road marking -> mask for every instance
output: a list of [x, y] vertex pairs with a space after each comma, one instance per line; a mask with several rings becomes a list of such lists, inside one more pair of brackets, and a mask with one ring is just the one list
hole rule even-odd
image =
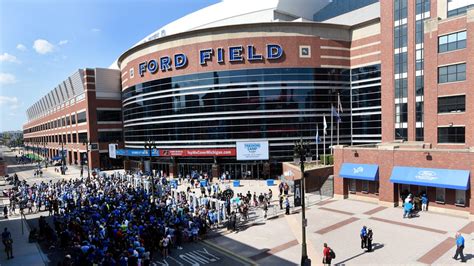
[[190, 251], [182, 254], [180, 254], [176, 257], [169, 256], [168, 258], [157, 262], [159, 265], [166, 266], [170, 265], [167, 260], [171, 260], [175, 262], [181, 266], [187, 265], [191, 265], [196, 266], [209, 264], [221, 260], [221, 258], [209, 252], [206, 248], [202, 248], [202, 249]]

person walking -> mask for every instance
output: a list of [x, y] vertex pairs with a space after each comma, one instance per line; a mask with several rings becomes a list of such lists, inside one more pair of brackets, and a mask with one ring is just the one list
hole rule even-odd
[[328, 247], [327, 243], [324, 243], [323, 254], [323, 261], [322, 261], [324, 265], [331, 265], [332, 258], [331, 251], [330, 247]]
[[286, 197], [285, 204], [286, 211], [285, 214], [288, 215], [290, 214], [290, 204], [289, 199], [290, 198]]
[[8, 208], [6, 204], [3, 209], [4, 217], [6, 220], [8, 217]]
[[458, 256], [460, 256], [461, 260], [461, 262], [466, 262], [463, 252], [464, 247], [464, 243], [465, 241], [463, 236], [462, 236], [460, 232], [457, 232], [456, 235], [456, 252], [453, 258], [453, 259], [458, 260]]
[[363, 249], [367, 247], [367, 227], [365, 226], [363, 226], [360, 232], [361, 244], [361, 249]]
[[2, 234], [2, 241], [5, 247], [5, 251], [7, 255], [7, 259], [11, 259], [15, 257], [13, 255], [12, 252], [12, 245], [13, 241], [11, 235], [6, 226], [4, 229], [4, 231]]
[[428, 199], [427, 195], [425, 194], [423, 194], [421, 198], [422, 206], [422, 211], [427, 211]]
[[283, 195], [281, 195], [279, 196], [279, 200], [280, 210], [284, 209], [283, 208], [283, 202], [284, 198]]
[[367, 247], [367, 251], [370, 252], [372, 251], [372, 246], [373, 236], [373, 232], [371, 228], [369, 228], [367, 234], [366, 239], [367, 239], [366, 243]]

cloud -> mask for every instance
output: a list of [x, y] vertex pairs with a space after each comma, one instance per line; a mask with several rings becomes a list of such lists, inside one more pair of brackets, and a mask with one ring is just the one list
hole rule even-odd
[[97, 28], [94, 28], [90, 30], [93, 32], [100, 32], [101, 30]]
[[46, 40], [42, 39], [37, 39], [39, 40], [35, 40], [34, 43], [33, 47], [37, 53], [41, 54], [45, 54], [53, 52], [54, 48], [55, 48], [53, 44], [52, 44]]
[[15, 110], [19, 105], [19, 102], [17, 97], [13, 97], [3, 96], [0, 95], [0, 106], [7, 105], [11, 107], [11, 106], [15, 106]]
[[0, 72], [0, 84], [12, 84], [17, 82], [16, 77], [12, 74], [8, 73]]
[[26, 46], [22, 44], [18, 44], [16, 47], [18, 50], [23, 51], [27, 51], [27, 50]]
[[61, 40], [58, 44], [60, 45], [64, 45], [68, 43], [68, 40]]
[[0, 54], [0, 62], [4, 62], [19, 63], [17, 64], [21, 63], [16, 57], [7, 53], [2, 53], [4, 54]]

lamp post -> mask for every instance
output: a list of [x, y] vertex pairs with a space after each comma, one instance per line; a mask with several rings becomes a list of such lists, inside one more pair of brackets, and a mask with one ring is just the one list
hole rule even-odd
[[155, 187], [154, 180], [154, 175], [152, 171], [152, 150], [157, 148], [155, 142], [150, 139], [149, 139], [146, 141], [144, 146], [146, 150], [147, 148], [149, 153], [150, 167], [150, 171], [152, 187], [152, 194], [151, 199], [153, 203], [154, 201], [154, 196], [155, 192], [154, 187]]
[[310, 259], [309, 259], [307, 254], [306, 235], [306, 230], [307, 222], [305, 216], [305, 178], [304, 165], [305, 161], [309, 161], [312, 156], [309, 147], [309, 143], [305, 143], [302, 138], [300, 140], [295, 142], [294, 153], [294, 157], [295, 161], [299, 161], [301, 174], [302, 178], [301, 183], [301, 193], [302, 215], [302, 246], [301, 265], [310, 265], [311, 263]]
[[61, 137], [60, 141], [61, 147], [61, 175], [64, 175], [65, 173], [65, 166], [64, 149], [64, 141]]
[[88, 180], [90, 180], [90, 175], [89, 158], [89, 145], [91, 144], [90, 140], [85, 140], [83, 143], [86, 147], [87, 164], [87, 170], [88, 176]]

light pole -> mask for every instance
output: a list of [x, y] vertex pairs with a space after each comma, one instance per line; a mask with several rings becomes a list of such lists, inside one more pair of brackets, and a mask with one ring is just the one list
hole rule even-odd
[[63, 138], [60, 139], [61, 149], [61, 175], [64, 175], [65, 173], [65, 166], [64, 149], [64, 142]]
[[152, 150], [157, 148], [155, 142], [150, 139], [149, 139], [146, 141], [144, 146], [146, 150], [147, 148], [149, 153], [150, 167], [150, 171], [152, 187], [152, 194], [151, 199], [153, 203], [154, 201], [154, 192], [155, 194], [154, 186], [155, 188], [154, 179], [154, 175], [152, 171]]
[[90, 180], [90, 175], [89, 158], [89, 145], [91, 144], [90, 140], [87, 140], [83, 142], [83, 145], [87, 146], [86, 147], [87, 164], [87, 170], [88, 176], [88, 180]]
[[308, 257], [307, 253], [306, 236], [306, 230], [307, 222], [305, 216], [305, 179], [304, 164], [307, 158], [311, 158], [311, 153], [309, 147], [309, 143], [305, 143], [302, 138], [300, 140], [295, 142], [294, 153], [294, 157], [295, 161], [299, 160], [301, 175], [301, 193], [302, 215], [302, 246], [301, 265], [310, 265], [311, 261]]

